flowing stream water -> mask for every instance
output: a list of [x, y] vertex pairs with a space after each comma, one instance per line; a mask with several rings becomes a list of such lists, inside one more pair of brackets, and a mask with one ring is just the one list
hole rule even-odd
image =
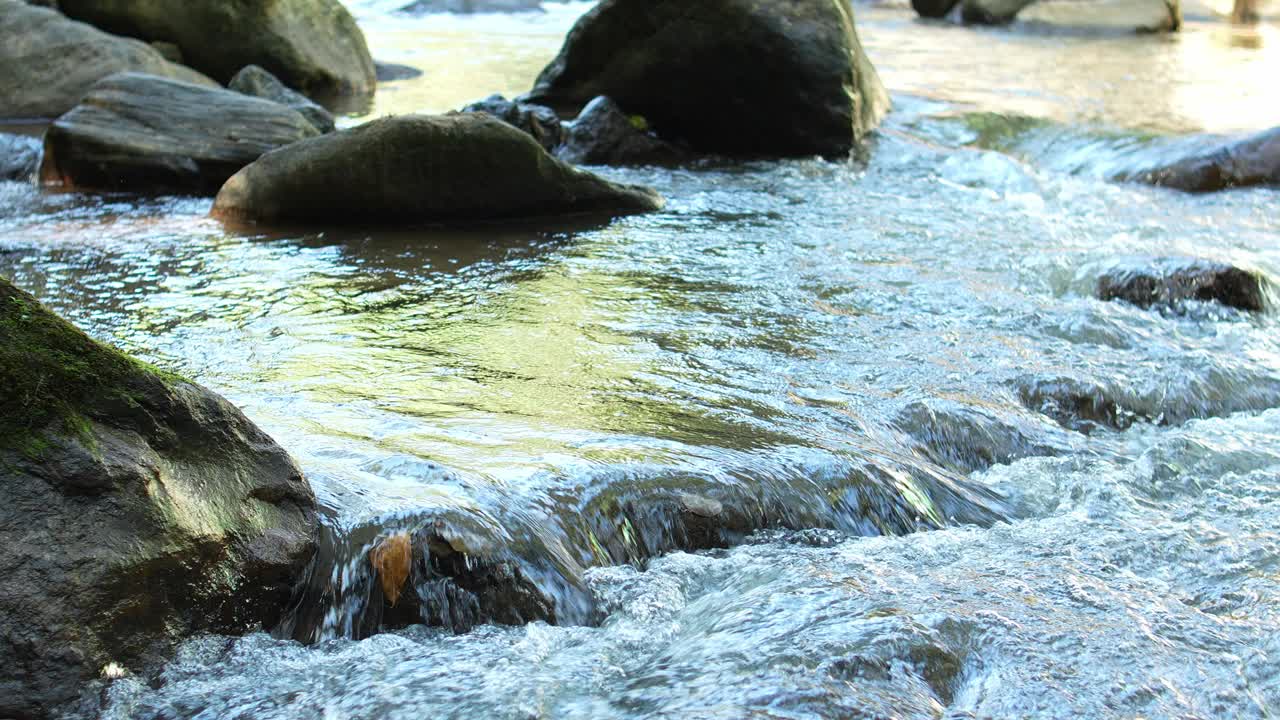
[[[1260, 188], [1197, 196], [1103, 180], [1116, 169], [1154, 161], [1187, 142], [1275, 125], [1280, 34], [1273, 25], [1241, 30], [1194, 16], [1177, 36], [1085, 36], [1025, 30], [975, 30], [918, 22], [902, 7], [859, 7], [859, 32], [896, 103], [865, 165], [814, 159], [598, 171], [657, 188], [669, 201], [665, 211], [604, 224], [395, 231], [349, 228], [307, 233], [244, 233], [206, 218], [210, 200], [45, 194], [28, 185], [0, 182], [0, 272], [93, 334], [225, 394], [298, 458], [326, 510], [326, 544], [288, 628], [238, 639], [203, 637], [187, 642], [155, 682], [121, 679], [103, 691], [106, 719], [634, 718], [1270, 718], [1280, 714], [1280, 415], [1280, 343], [1275, 313], [1249, 314], [1205, 304], [1151, 311], [1092, 297], [1098, 275], [1126, 257], [1185, 255], [1228, 261], [1280, 277], [1280, 192]], [[381, 86], [371, 114], [448, 110], [493, 92], [525, 91], [587, 4], [549, 4], [546, 14], [402, 17], [392, 12], [402, 0], [351, 1], [378, 58], [423, 67], [424, 77]], [[419, 587], [425, 623], [387, 631], [363, 552], [379, 534], [426, 529], [461, 557], [461, 574], [496, 560], [550, 606], [544, 619], [514, 618], [449, 594], [448, 579]], [[716, 548], [689, 517], [728, 515]]]

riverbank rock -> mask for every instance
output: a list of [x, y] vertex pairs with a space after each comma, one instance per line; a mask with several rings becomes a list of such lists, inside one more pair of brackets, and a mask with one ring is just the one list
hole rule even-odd
[[1240, 187], [1263, 185], [1280, 185], [1280, 126], [1250, 136], [1216, 144], [1205, 150], [1156, 168], [1120, 174], [1112, 179], [1139, 182], [1191, 192], [1208, 192]]
[[486, 113], [529, 134], [545, 149], [551, 153], [564, 141], [564, 130], [558, 115], [551, 109], [543, 106], [508, 100], [503, 96], [496, 94], [462, 108], [462, 112], [481, 112]]
[[77, 698], [85, 681], [100, 676], [111, 663], [136, 674], [152, 668], [180, 638], [202, 631], [234, 633], [273, 625], [279, 619], [314, 548], [317, 519], [311, 488], [286, 453], [228, 402], [201, 387], [149, 367], [93, 340], [0, 278], [0, 460], [0, 567], [5, 568], [0, 602], [0, 718], [52, 717], [59, 706]]
[[1070, 32], [1101, 33], [1151, 33], [1176, 31], [1182, 26], [1181, 0], [1042, 0], [1031, 5], [1017, 15], [1019, 22], [1032, 26]]
[[393, 223], [484, 221], [581, 213], [629, 213], [653, 211], [663, 206], [660, 196], [646, 188], [616, 184], [553, 159], [531, 136], [484, 113], [462, 113], [436, 116], [403, 116], [380, 119], [356, 128], [314, 138], [265, 155], [228, 180], [216, 198], [212, 214], [223, 219], [271, 222], [303, 221]]
[[144, 43], [107, 34], [81, 22], [75, 22], [52, 10], [32, 6], [17, 0], [0, 0], [0, 118], [53, 118], [72, 108], [95, 82], [111, 74], [124, 71], [138, 71], [200, 84], [214, 85], [211, 80], [187, 68], [168, 62], [155, 50]]
[[325, 98], [348, 95], [371, 95], [375, 86], [374, 66], [363, 35], [352, 16], [338, 0], [96, 0], [64, 0], [60, 8], [67, 15], [113, 33], [151, 41], [176, 43], [188, 64], [224, 84], [246, 65], [260, 65], [286, 83], [312, 97]]
[[259, 66], [251, 65], [245, 67], [232, 78], [228, 85], [228, 89], [247, 95], [264, 99], [292, 108], [304, 117], [321, 133], [332, 132], [335, 128], [334, 117], [330, 112], [303, 95], [289, 88], [277, 78]]
[[849, 0], [710, 0], [691, 4], [683, 0], [605, 0], [582, 17], [569, 34], [560, 53], [541, 74], [525, 101], [548, 105], [563, 114], [574, 114], [599, 95], [611, 97], [628, 115], [640, 115], [658, 136], [700, 152], [739, 156], [843, 156], [860, 147], [863, 137], [876, 127], [889, 106], [888, 96], [858, 40]]
[[229, 177], [267, 151], [319, 133], [306, 118], [286, 106], [227, 90], [205, 87], [147, 75], [129, 73], [112, 76], [95, 85], [80, 105], [53, 123], [46, 133], [44, 157], [40, 172], [41, 182], [72, 189], [213, 194]]
[[0, 180], [25, 181], [32, 179], [39, 166], [41, 155], [41, 145], [39, 140], [30, 136], [0, 134]]
[[569, 163], [595, 165], [619, 165], [672, 164], [686, 158], [687, 154], [679, 148], [658, 138], [649, 131], [643, 119], [637, 116], [628, 116], [608, 97], [598, 97], [589, 103], [572, 123], [568, 124], [564, 142], [556, 153], [557, 157]]
[[1121, 300], [1143, 308], [1161, 306], [1176, 310], [1188, 301], [1213, 302], [1243, 311], [1260, 312], [1266, 309], [1273, 291], [1271, 282], [1260, 272], [1241, 268], [1220, 262], [1188, 257], [1132, 258], [1117, 263], [1101, 272], [1096, 285], [1096, 296], [1103, 301]]

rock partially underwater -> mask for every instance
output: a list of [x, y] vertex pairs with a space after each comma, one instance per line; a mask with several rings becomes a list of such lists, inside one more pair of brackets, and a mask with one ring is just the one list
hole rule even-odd
[[147, 75], [128, 73], [110, 77], [96, 84], [77, 107], [54, 122], [46, 133], [44, 157], [40, 172], [42, 183], [74, 189], [214, 194], [228, 178], [267, 151], [319, 134], [309, 119], [284, 105], [226, 90], [205, 87]]
[[1267, 185], [1280, 185], [1280, 126], [1241, 138], [1221, 142], [1158, 167], [1122, 173], [1115, 176], [1116, 180], [1138, 182], [1190, 192], [1208, 192], [1240, 187]]
[[560, 53], [541, 74], [526, 100], [551, 106], [562, 114], [573, 114], [599, 95], [611, 98], [628, 114], [641, 116], [659, 137], [700, 152], [737, 156], [844, 156], [861, 147], [864, 136], [876, 127], [890, 106], [888, 96], [858, 39], [850, 0], [709, 0], [693, 3], [682, 0], [603, 0], [572, 28]]
[[359, 127], [314, 138], [267, 154], [232, 177], [219, 192], [213, 208], [214, 216], [230, 220], [262, 222], [304, 222], [429, 223], [478, 222], [574, 214], [621, 214], [653, 211], [662, 207], [662, 198], [647, 188], [613, 183], [554, 159], [531, 136], [484, 113], [459, 113], [439, 116], [402, 116], [376, 120]]
[[109, 663], [134, 673], [152, 668], [179, 639], [199, 631], [234, 633], [274, 625], [287, 605], [297, 577], [313, 553], [317, 521], [312, 490], [288, 455], [228, 402], [199, 386], [156, 370], [95, 341], [0, 278], [0, 498], [0, 651], [0, 717], [43, 718], [79, 695], [84, 682], [100, 675]]

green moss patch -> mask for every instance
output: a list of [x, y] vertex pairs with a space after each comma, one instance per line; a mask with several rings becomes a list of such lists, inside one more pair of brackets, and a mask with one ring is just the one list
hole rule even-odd
[[138, 406], [134, 394], [138, 379], [161, 376], [154, 369], [109, 346], [99, 343], [43, 306], [31, 296], [0, 277], [0, 446], [0, 450], [17, 451], [30, 458], [39, 458], [47, 446], [47, 433], [54, 432], [90, 440], [90, 419], [105, 405], [130, 407]]

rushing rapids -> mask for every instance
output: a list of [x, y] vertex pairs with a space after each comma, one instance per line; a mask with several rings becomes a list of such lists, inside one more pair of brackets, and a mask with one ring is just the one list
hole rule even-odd
[[[1280, 336], [1268, 297], [1257, 312], [1199, 300], [1151, 308], [1096, 297], [1117, 258], [1194, 257], [1280, 278], [1280, 193], [1264, 187], [1202, 196], [1108, 180], [1212, 135], [1254, 132], [1273, 124], [1269, 83], [1280, 43], [1272, 28], [1231, 31], [1192, 16], [1177, 38], [1060, 36], [918, 24], [904, 8], [858, 8], [859, 32], [895, 103], [864, 165], [819, 159], [596, 170], [613, 181], [652, 186], [669, 201], [660, 213], [551, 229], [535, 224], [460, 229], [259, 231], [209, 220], [210, 200], [42, 193], [26, 183], [0, 182], [0, 273], [94, 334], [219, 391], [277, 439], [305, 470], [326, 513], [320, 551], [282, 627], [238, 640], [209, 636], [188, 642], [155, 684], [125, 677], [103, 691], [105, 718], [736, 717], [1269, 717], [1280, 703], [1280, 535]], [[525, 91], [585, 5], [548, 3], [545, 14], [402, 17], [395, 2], [349, 2], [379, 58], [424, 68], [424, 76], [380, 87], [371, 114], [451, 110], [492, 93]]]

